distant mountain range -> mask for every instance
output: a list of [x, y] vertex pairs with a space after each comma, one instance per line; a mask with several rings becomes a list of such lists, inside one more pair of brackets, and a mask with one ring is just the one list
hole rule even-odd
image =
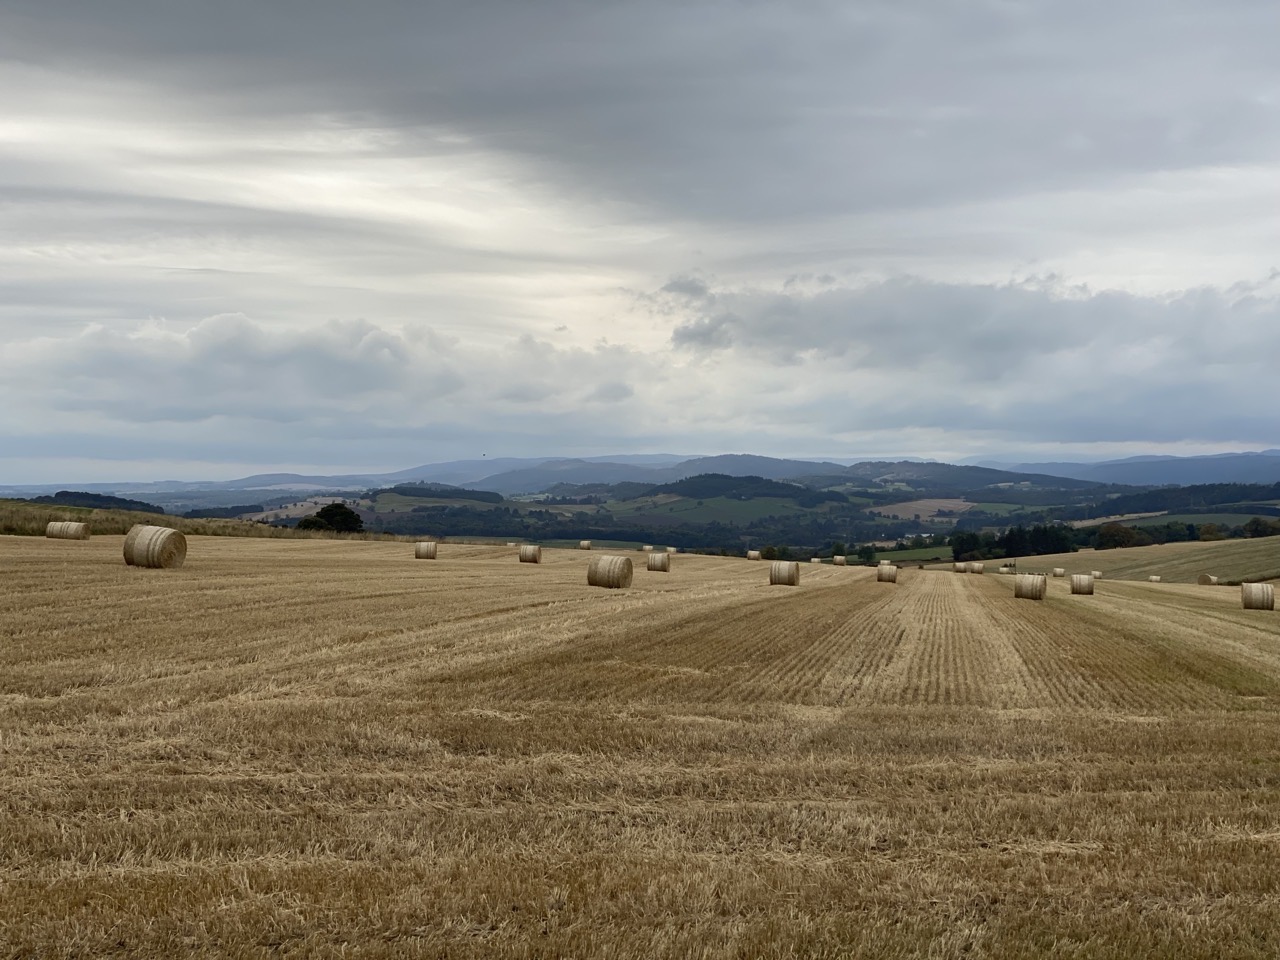
[[[630, 455], [584, 458], [487, 458], [426, 464], [396, 472], [332, 475], [260, 474], [229, 481], [73, 484], [76, 490], [105, 494], [143, 496], [155, 502], [176, 502], [199, 492], [213, 506], [215, 497], [240, 497], [245, 491], [346, 491], [418, 481], [495, 491], [507, 496], [540, 493], [561, 484], [670, 483], [701, 474], [714, 473], [779, 480], [821, 480], [825, 486], [842, 480], [920, 486], [922, 481], [963, 491], [996, 484], [1030, 482], [1037, 486], [1073, 489], [1094, 483], [1145, 486], [1234, 482], [1239, 483], [1280, 483], [1280, 449], [1260, 452], [1190, 457], [1139, 457], [1095, 463], [1065, 462], [1019, 463], [988, 461], [960, 465], [917, 460], [849, 463], [785, 459], [741, 454], [689, 458], [673, 454]], [[32, 496], [68, 488], [68, 483], [42, 485], [0, 486], [0, 496]]]
[[1280, 448], [1253, 453], [1238, 453], [1185, 457], [1161, 456], [1143, 456], [1093, 463], [1064, 462], [1014, 463], [984, 460], [979, 462], [981, 466], [1004, 470], [1045, 474], [1103, 483], [1141, 486], [1186, 485], [1213, 483], [1260, 483], [1269, 484], [1280, 482]]

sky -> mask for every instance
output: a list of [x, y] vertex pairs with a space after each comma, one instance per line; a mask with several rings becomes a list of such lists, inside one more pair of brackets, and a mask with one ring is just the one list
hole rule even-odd
[[0, 483], [230, 478], [263, 471], [362, 472], [470, 457], [740, 452], [795, 457], [1061, 460], [1280, 448], [1280, 57], [1280, 6], [1268, 0], [949, 0], [765, 3], [746, 0], [619, 3], [573, 0], [438, 2], [0, 0]]

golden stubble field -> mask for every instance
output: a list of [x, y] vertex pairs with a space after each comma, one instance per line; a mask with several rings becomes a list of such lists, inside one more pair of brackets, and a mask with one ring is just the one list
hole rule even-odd
[[585, 551], [545, 551], [542, 566], [517, 564], [514, 549], [441, 545], [439, 561], [413, 561], [412, 543], [191, 539], [187, 565], [177, 572], [124, 567], [119, 536], [76, 542], [0, 537], [0, 957], [931, 957], [1271, 957], [1280, 949], [1280, 614], [1240, 610], [1238, 589], [1100, 581], [1096, 597], [1071, 597], [1058, 579], [1044, 604], [1012, 600], [1012, 578], [902, 569], [898, 585], [876, 583], [871, 569], [803, 565], [800, 588], [767, 587], [767, 563], [676, 555], [669, 575], [638, 570], [630, 591], [587, 589]]

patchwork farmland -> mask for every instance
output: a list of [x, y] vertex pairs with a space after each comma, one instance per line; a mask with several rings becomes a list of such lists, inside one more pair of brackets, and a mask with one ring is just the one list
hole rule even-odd
[[[86, 542], [0, 536], [0, 956], [647, 957], [1275, 957], [1280, 904], [1280, 612], [1242, 610], [1239, 588], [1144, 582], [1100, 579], [1093, 597], [1070, 596], [1066, 579], [1051, 578], [1044, 602], [1013, 599], [1012, 578], [903, 568], [896, 583], [877, 583], [874, 569], [802, 564], [799, 587], [768, 586], [768, 563], [678, 554], [665, 574], [638, 564], [628, 590], [588, 588], [589, 551], [544, 550], [541, 564], [519, 564], [515, 547], [440, 544], [437, 560], [415, 560], [412, 543], [191, 537], [184, 567], [144, 571], [121, 562], [123, 536], [95, 536]], [[1280, 570], [1280, 546], [1207, 544], [1223, 569]], [[1103, 554], [1074, 554], [1073, 569], [1102, 568]], [[1265, 552], [1232, 560], [1228, 546]]]

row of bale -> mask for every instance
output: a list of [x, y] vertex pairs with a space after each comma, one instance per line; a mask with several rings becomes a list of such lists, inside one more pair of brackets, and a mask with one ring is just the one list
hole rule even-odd
[[[588, 584], [592, 586], [612, 587], [617, 588], [630, 586], [633, 578], [633, 567], [631, 559], [614, 555], [602, 555], [592, 559], [588, 569]], [[770, 561], [769, 584], [775, 585], [799, 586], [800, 564], [796, 561]], [[655, 550], [647, 545], [646, 570], [654, 572], [670, 572], [672, 556], [676, 549]], [[539, 545], [507, 543], [519, 547], [518, 560], [523, 563], [542, 563], [542, 549]], [[433, 560], [438, 558], [438, 542], [428, 541], [415, 544], [415, 558]], [[898, 568], [887, 561], [882, 561], [877, 570], [877, 582], [896, 583]], [[587, 549], [588, 541], [581, 541], [579, 549]]]
[[[123, 554], [125, 565], [161, 569], [174, 569], [183, 566], [187, 552], [186, 537], [179, 531], [163, 526], [139, 524], [132, 527], [125, 536]], [[588, 585], [610, 588], [629, 588], [634, 577], [631, 558], [603, 554], [592, 559], [588, 569]], [[1019, 599], [1044, 600], [1049, 576], [1043, 574], [1017, 574], [1012, 567], [1001, 566], [998, 573], [1015, 575], [1014, 596]], [[1275, 587], [1268, 583], [1245, 583], [1241, 585], [1244, 610], [1275, 610]], [[91, 534], [87, 522], [53, 521], [46, 526], [46, 537], [54, 539], [89, 540]], [[771, 585], [799, 586], [800, 563], [794, 561], [771, 561], [769, 579]], [[658, 550], [645, 544], [647, 571], [670, 572], [673, 547]], [[1075, 595], [1094, 595], [1094, 582], [1104, 575], [1095, 569], [1088, 574], [1070, 574], [1070, 594]], [[508, 543], [509, 547], [519, 547], [518, 560], [522, 563], [542, 563], [542, 549], [540, 545]], [[424, 541], [415, 544], [414, 558], [434, 561], [438, 556], [438, 542]], [[897, 583], [898, 568], [889, 561], [881, 560], [877, 568], [877, 582]], [[979, 560], [953, 563], [953, 572], [980, 575], [985, 572], [985, 564]], [[1199, 585], [1216, 585], [1219, 578], [1203, 573], [1198, 579]], [[1056, 567], [1050, 573], [1055, 578], [1067, 577], [1065, 568]], [[760, 559], [759, 551], [748, 551], [748, 559]], [[579, 549], [591, 549], [591, 541], [579, 542]], [[1161, 582], [1161, 576], [1150, 575], [1148, 582]], [[835, 565], [842, 565], [843, 557], [835, 557]], [[821, 563], [816, 557], [810, 563]]]

